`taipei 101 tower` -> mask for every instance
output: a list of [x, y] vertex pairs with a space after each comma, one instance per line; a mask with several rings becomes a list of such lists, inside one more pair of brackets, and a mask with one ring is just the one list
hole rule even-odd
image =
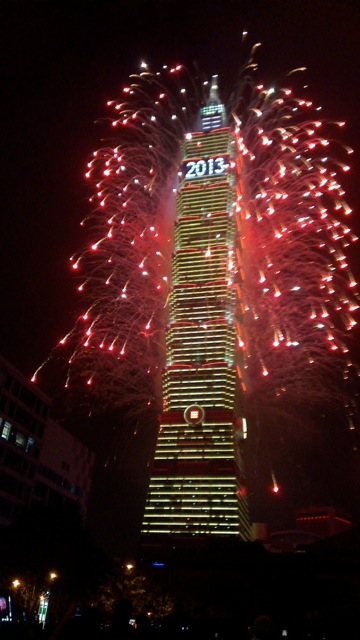
[[242, 351], [242, 281], [240, 272], [234, 273], [233, 263], [241, 264], [241, 216], [236, 207], [237, 198], [241, 195], [241, 165], [235, 151], [235, 142], [230, 128], [225, 125], [225, 109], [218, 96], [217, 79], [214, 75], [207, 104], [201, 110], [201, 130], [186, 134], [182, 144], [182, 157], [174, 238], [175, 246], [172, 261], [172, 286], [169, 304], [170, 311], [166, 335], [166, 364], [162, 377], [163, 408], [142, 527], [142, 538], [215, 536], [230, 537], [243, 541], [250, 540], [248, 501], [243, 462], [243, 448], [246, 435], [246, 424], [243, 413]]

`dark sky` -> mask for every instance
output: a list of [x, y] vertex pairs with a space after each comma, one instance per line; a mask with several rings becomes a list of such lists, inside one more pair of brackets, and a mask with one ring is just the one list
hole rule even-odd
[[[358, 124], [360, 49], [360, 6], [357, 1], [335, 0], [192, 0], [106, 1], [14, 1], [0, 1], [1, 124], [0, 131], [1, 179], [0, 239], [1, 273], [0, 353], [29, 377], [47, 356], [54, 345], [71, 327], [76, 314], [75, 284], [69, 269], [69, 257], [84, 241], [79, 223], [89, 210], [87, 185], [83, 176], [89, 154], [99, 146], [103, 130], [94, 121], [106, 115], [105, 101], [117, 96], [131, 73], [136, 72], [143, 58], [157, 68], [166, 63], [196, 64], [208, 74], [218, 73], [223, 92], [229, 92], [242, 59], [241, 34], [246, 28], [251, 43], [262, 42], [257, 58], [264, 80], [275, 82], [293, 67], [307, 66], [306, 77], [314, 100], [323, 105], [325, 114], [347, 122], [343, 140], [355, 148], [352, 173], [347, 179], [347, 198], [354, 210], [359, 210], [360, 134]], [[102, 482], [96, 484], [94, 504], [103, 503], [103, 511], [93, 508], [91, 517], [97, 531], [109, 529], [109, 544], [116, 549], [119, 529], [127, 530], [126, 538], [131, 538], [139, 518], [139, 505], [143, 499], [150, 435], [134, 435], [124, 427], [124, 447], [121, 459], [102, 475]], [[89, 445], [99, 444], [99, 459], [105, 460], [109, 438], [104, 436], [112, 417], [101, 417], [86, 426]], [[350, 500], [339, 491], [338, 506], [351, 507]], [[114, 486], [118, 486], [118, 510], [114, 506]], [[360, 479], [352, 476], [354, 492], [359, 489]], [[121, 509], [125, 503], [127, 514], [134, 512], [129, 523]], [[360, 225], [355, 216], [352, 226], [360, 232]], [[260, 498], [256, 517], [263, 517]], [[328, 491], [335, 493], [333, 479]], [[270, 504], [273, 514], [279, 508]]]

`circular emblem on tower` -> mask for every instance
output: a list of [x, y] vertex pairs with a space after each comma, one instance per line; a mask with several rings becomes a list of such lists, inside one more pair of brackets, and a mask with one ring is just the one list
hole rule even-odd
[[199, 405], [191, 405], [185, 409], [184, 414], [184, 419], [189, 425], [196, 426], [203, 422], [205, 416], [205, 412], [203, 408]]

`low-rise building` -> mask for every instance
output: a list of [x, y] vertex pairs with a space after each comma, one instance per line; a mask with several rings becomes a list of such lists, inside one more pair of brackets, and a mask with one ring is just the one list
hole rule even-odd
[[22, 510], [35, 502], [51, 505], [62, 504], [69, 501], [78, 503], [82, 513], [86, 514], [94, 463], [94, 453], [80, 441], [50, 417], [51, 402], [50, 398], [23, 376], [16, 368], [0, 357], [0, 525], [10, 525]]

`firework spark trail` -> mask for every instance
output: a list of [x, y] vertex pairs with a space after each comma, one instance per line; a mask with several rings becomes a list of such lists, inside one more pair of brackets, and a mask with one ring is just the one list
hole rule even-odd
[[138, 414], [152, 406], [159, 411], [154, 394], [154, 385], [163, 357], [163, 332], [166, 320], [165, 311], [169, 290], [171, 249], [167, 203], [177, 175], [179, 160], [179, 142], [201, 103], [202, 83], [197, 89], [192, 78], [183, 67], [164, 68], [162, 74], [153, 74], [146, 71], [130, 77], [131, 84], [123, 90], [124, 101], [108, 102], [116, 117], [110, 119], [110, 132], [107, 145], [95, 152], [89, 162], [86, 176], [94, 187], [94, 195], [89, 199], [94, 209], [81, 224], [89, 230], [90, 244], [71, 258], [72, 266], [80, 278], [78, 289], [83, 297], [85, 311], [79, 317], [74, 328], [60, 342], [60, 347], [70, 354], [66, 388], [86, 387], [91, 402], [94, 398], [96, 407], [126, 407]]
[[[301, 397], [305, 403], [332, 399], [337, 403], [344, 392], [340, 380], [350, 365], [346, 335], [355, 323], [353, 313], [358, 307], [356, 296], [352, 291], [355, 283], [346, 261], [344, 250], [355, 238], [346, 224], [338, 219], [338, 215], [347, 216], [351, 211], [343, 199], [344, 193], [337, 177], [339, 170], [348, 171], [348, 164], [332, 157], [334, 143], [320, 133], [325, 126], [309, 101], [293, 98], [290, 89], [266, 90], [261, 85], [255, 89], [248, 111], [238, 115], [237, 133], [238, 147], [244, 159], [244, 197], [238, 201], [238, 208], [243, 211], [243, 227], [241, 232], [243, 247], [243, 290], [246, 309], [244, 320], [247, 343], [247, 378], [249, 390], [267, 397], [286, 393], [289, 400]], [[261, 385], [259, 363], [265, 380]], [[336, 145], [336, 158], [340, 147]]]
[[[355, 322], [353, 314], [358, 305], [354, 279], [347, 264], [344, 251], [355, 238], [345, 220], [350, 211], [337, 175], [349, 167], [338, 155], [352, 151], [334, 143], [324, 132], [330, 125], [319, 118], [319, 111], [307, 100], [294, 97], [288, 88], [268, 89], [255, 85], [252, 75], [256, 68], [250, 55], [229, 102], [229, 121], [236, 142], [235, 163], [240, 169], [242, 192], [236, 203], [241, 250], [229, 270], [235, 280], [241, 274], [245, 313], [241, 319], [243, 334], [240, 342], [249, 397], [260, 397], [268, 402], [280, 396], [293, 400], [297, 395], [306, 403], [342, 396], [339, 381], [351, 366], [346, 337]], [[194, 129], [194, 119], [204, 101], [203, 81], [192, 78], [183, 67], [165, 68], [161, 74], [151, 74], [144, 64], [144, 72], [130, 77], [131, 84], [123, 90], [124, 100], [107, 103], [116, 115], [110, 121], [111, 132], [106, 146], [94, 153], [88, 165], [87, 177], [94, 186], [93, 211], [82, 223], [89, 230], [90, 244], [71, 260], [73, 269], [82, 276], [79, 287], [87, 311], [81, 315], [67, 338], [61, 341], [61, 349], [68, 344], [72, 350], [67, 385], [87, 386], [100, 406], [127, 406], [140, 413], [154, 401], [154, 382], [161, 367], [166, 303], [171, 286], [169, 264], [171, 260], [172, 236], [164, 202], [169, 200], [180, 159], [180, 142], [186, 132]]]

